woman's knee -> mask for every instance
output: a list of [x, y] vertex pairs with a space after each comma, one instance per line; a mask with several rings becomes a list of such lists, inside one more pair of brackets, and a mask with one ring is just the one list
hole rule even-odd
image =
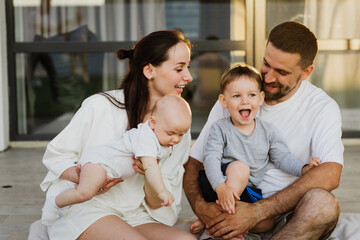
[[193, 234], [186, 232], [182, 233], [184, 234], [178, 235], [175, 237], [171, 239], [175, 240], [197, 240], [197, 239]]

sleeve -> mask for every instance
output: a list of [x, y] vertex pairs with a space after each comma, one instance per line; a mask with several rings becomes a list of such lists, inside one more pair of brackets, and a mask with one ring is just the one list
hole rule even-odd
[[[43, 163], [49, 171], [47, 175], [40, 185], [44, 192], [50, 185], [54, 181], [67, 169], [76, 165], [84, 149], [93, 146], [107, 143], [115, 137], [114, 128], [115, 126], [113, 114], [114, 109], [110, 109], [110, 107], [115, 108], [107, 102], [108, 100], [102, 96], [98, 95], [94, 95], [84, 101], [81, 107], [75, 114], [70, 122], [47, 146], [43, 159]], [[118, 123], [127, 121], [118, 121]]]
[[210, 129], [208, 139], [206, 143], [205, 150], [204, 168], [205, 168], [206, 175], [214, 191], [216, 187], [225, 181], [225, 179], [221, 170], [221, 160], [223, 156], [223, 151], [225, 144], [225, 139], [219, 122], [215, 122]]
[[[131, 137], [131, 144], [135, 157], [137, 158], [145, 156], [156, 158], [157, 158], [158, 154], [159, 153], [161, 148], [156, 136], [152, 129], [149, 127], [148, 122], [146, 122], [140, 126], [140, 123], [137, 129], [133, 129], [132, 132], [136, 133], [136, 137]], [[134, 134], [131, 135], [134, 136]]]
[[143, 205], [146, 209], [149, 214], [156, 220], [166, 225], [173, 226], [176, 222], [178, 218], [179, 213], [181, 209], [181, 201], [183, 188], [182, 187], [182, 183], [184, 171], [183, 165], [187, 162], [191, 143], [191, 139], [190, 130], [189, 130], [180, 143], [174, 146], [173, 152], [169, 158], [165, 160], [161, 160], [159, 164], [164, 182], [167, 189], [174, 195], [175, 201], [168, 207], [161, 207], [157, 209], [151, 209], [146, 203], [145, 198], [143, 201]]
[[275, 166], [281, 170], [287, 173], [291, 174], [295, 176], [301, 176], [301, 171], [304, 164], [301, 160], [294, 156], [290, 151], [288, 147], [284, 141], [274, 127], [270, 126], [272, 127], [268, 127], [269, 130], [271, 130], [270, 135], [270, 141], [269, 156], [271, 161], [274, 162]]
[[205, 144], [207, 140], [210, 128], [214, 122], [222, 118], [227, 118], [225, 117], [231, 116], [230, 115], [227, 109], [223, 109], [219, 101], [217, 101], [211, 110], [206, 123], [201, 131], [201, 132], [197, 139], [193, 145], [190, 152], [190, 156], [196, 159], [201, 162], [205, 161], [204, 160], [204, 150]]
[[331, 99], [331, 101], [324, 105], [322, 105], [320, 112], [319, 110], [313, 125], [314, 126], [311, 144], [311, 151], [312, 157], [319, 157], [322, 163], [327, 162], [335, 162], [343, 165], [344, 161], [343, 157], [344, 147], [341, 139], [342, 135], [341, 122], [341, 115], [340, 110], [338, 106], [335, 101]]

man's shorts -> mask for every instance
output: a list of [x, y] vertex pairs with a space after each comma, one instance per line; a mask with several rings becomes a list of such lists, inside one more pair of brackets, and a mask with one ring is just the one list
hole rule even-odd
[[[215, 202], [218, 198], [216, 193], [213, 189], [211, 185], [206, 176], [206, 174], [204, 170], [200, 170], [199, 173], [198, 182], [202, 192], [203, 198], [204, 196], [205, 201], [210, 202]], [[247, 186], [244, 190], [240, 197], [241, 201], [252, 203], [257, 201], [263, 199], [261, 189], [256, 188]], [[225, 177], [226, 170], [228, 166], [231, 163], [225, 163], [227, 164], [222, 164], [221, 167], [222, 172]]]

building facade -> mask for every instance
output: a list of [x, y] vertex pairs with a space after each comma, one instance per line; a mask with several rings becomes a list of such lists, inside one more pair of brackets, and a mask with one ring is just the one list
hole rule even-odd
[[190, 103], [193, 113], [192, 137], [196, 138], [206, 120], [207, 116], [219, 93], [219, 82], [221, 74], [229, 67], [237, 63], [247, 63], [260, 69], [266, 42], [266, 36], [274, 26], [284, 21], [293, 20], [302, 22], [311, 28], [319, 39], [319, 53], [315, 63], [315, 69], [309, 81], [322, 88], [338, 102], [342, 112], [344, 137], [360, 137], [360, 2], [356, 0], [334, 0], [330, 1], [314, 0], [158, 0], [75, 0], [71, 1], [59, 0], [8, 0], [0, 2], [0, 57], [0, 111], [0, 150], [6, 149], [9, 141], [28, 140], [50, 140], [64, 128], [85, 98], [98, 92], [116, 88], [127, 71], [127, 62], [118, 62], [114, 57], [114, 52], [120, 48], [130, 48], [141, 37], [153, 31], [165, 29], [177, 29], [183, 32], [193, 43], [191, 70], [194, 80], [187, 87], [183, 95]]

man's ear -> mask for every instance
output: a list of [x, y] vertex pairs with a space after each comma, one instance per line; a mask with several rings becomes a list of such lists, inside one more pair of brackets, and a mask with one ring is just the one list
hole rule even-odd
[[150, 116], [149, 123], [150, 128], [153, 130], [154, 130], [156, 122], [156, 120], [154, 116]]
[[154, 69], [153, 65], [151, 64], [147, 64], [143, 69], [143, 73], [146, 78], [150, 80], [151, 79], [153, 79]]
[[260, 105], [259, 103], [260, 106], [263, 105], [264, 100], [265, 96], [265, 95], [264, 91], [261, 91], [260, 94]]
[[302, 74], [300, 80], [306, 80], [310, 75], [314, 69], [314, 65], [311, 65], [305, 69]]
[[223, 108], [227, 108], [227, 104], [226, 104], [224, 95], [223, 94], [219, 94], [219, 98], [218, 96], [219, 101]]

